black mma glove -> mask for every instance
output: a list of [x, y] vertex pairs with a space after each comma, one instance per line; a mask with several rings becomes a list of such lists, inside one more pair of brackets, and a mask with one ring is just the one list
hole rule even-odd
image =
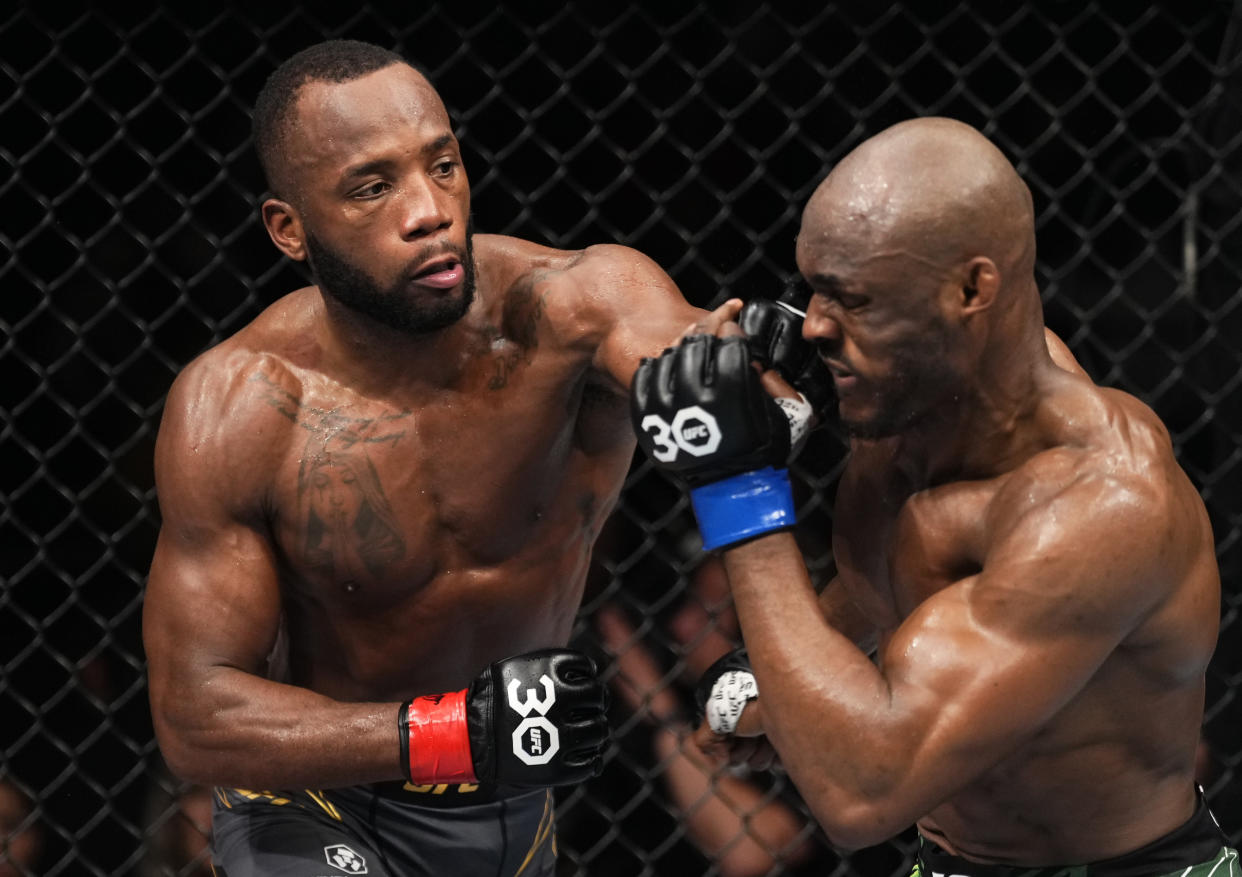
[[598, 774], [609, 735], [605, 712], [605, 691], [592, 660], [581, 652], [565, 649], [547, 649], [497, 661], [484, 670], [467, 689], [448, 694], [420, 697], [403, 704], [399, 712], [402, 765], [408, 779], [414, 784], [483, 783], [525, 787], [541, 787], [578, 783]]
[[832, 377], [813, 344], [802, 339], [802, 328], [810, 298], [809, 291], [796, 287], [791, 287], [777, 299], [753, 298], [744, 305], [737, 320], [747, 338], [752, 357], [766, 369], [776, 369], [803, 397], [815, 413], [822, 416], [836, 397]]
[[706, 670], [696, 686], [695, 699], [699, 714], [703, 716], [714, 733], [723, 736], [730, 736], [735, 731], [742, 711], [748, 702], [758, 697], [758, 691], [746, 648], [741, 648], [724, 655]]
[[794, 522], [792, 492], [785, 466], [790, 452], [790, 424], [784, 412], [763, 388], [751, 362], [745, 338], [698, 335], [687, 338], [655, 359], [643, 359], [631, 386], [631, 416], [641, 447], [660, 467], [681, 477], [691, 486], [691, 497], [707, 551], [770, 531], [790, 527]]

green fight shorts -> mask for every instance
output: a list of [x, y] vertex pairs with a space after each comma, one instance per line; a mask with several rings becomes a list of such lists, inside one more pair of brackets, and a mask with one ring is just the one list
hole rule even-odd
[[213, 791], [212, 864], [216, 877], [267, 877], [271, 875], [297, 875], [301, 877], [341, 877], [352, 873], [373, 877], [416, 877], [453, 874], [470, 877], [554, 877], [556, 861], [554, 802], [550, 789], [507, 794], [467, 785], [415, 786], [398, 782], [335, 789], [277, 792], [219, 788]]
[[1078, 865], [1050, 866], [1033, 868], [977, 864], [949, 854], [928, 839], [920, 838], [920, 849], [911, 877], [1242, 877], [1242, 869], [1237, 851], [1228, 847], [1222, 832], [1200, 793], [1195, 811], [1187, 822], [1167, 835], [1137, 850], [1119, 857]]

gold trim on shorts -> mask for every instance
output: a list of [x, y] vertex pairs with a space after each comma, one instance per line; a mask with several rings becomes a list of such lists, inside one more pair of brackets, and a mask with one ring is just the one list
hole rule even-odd
[[545, 791], [545, 800], [544, 809], [537, 827], [535, 838], [522, 863], [512, 877], [519, 877], [524, 872], [533, 859], [537, 851], [551, 838], [553, 855], [556, 856], [555, 816], [551, 789]]

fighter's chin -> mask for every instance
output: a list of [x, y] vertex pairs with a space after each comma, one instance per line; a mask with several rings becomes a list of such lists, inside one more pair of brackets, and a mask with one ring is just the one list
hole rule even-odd
[[849, 398], [841, 398], [838, 411], [842, 426], [851, 438], [861, 440], [877, 440], [889, 438], [900, 433], [906, 424], [904, 420], [894, 417], [890, 413], [881, 410], [859, 411], [857, 406], [849, 404]]
[[420, 297], [420, 300], [394, 315], [394, 327], [413, 334], [429, 334], [447, 329], [459, 323], [469, 311], [473, 298], [473, 291], [465, 288], [464, 284], [449, 293], [437, 295], [433, 297]]
[[841, 423], [850, 438], [862, 441], [872, 441], [885, 439], [896, 435], [899, 431], [890, 424], [868, 420], [854, 420], [842, 418]]
[[877, 411], [866, 417], [852, 416], [845, 410], [841, 410], [841, 424], [851, 438], [862, 440], [879, 440], [891, 438], [919, 430], [929, 422], [929, 412], [925, 410], [903, 409], [898, 411], [890, 410]]
[[361, 316], [381, 326], [412, 336], [429, 335], [446, 329], [458, 323], [469, 310], [474, 293], [468, 287], [458, 291], [426, 296], [402, 289], [390, 291], [387, 295], [356, 299], [336, 297], [338, 302]]

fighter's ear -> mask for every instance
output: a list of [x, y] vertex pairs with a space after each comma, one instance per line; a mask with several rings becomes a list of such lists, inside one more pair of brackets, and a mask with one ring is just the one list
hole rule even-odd
[[962, 284], [960, 304], [964, 315], [972, 314], [986, 309], [993, 304], [999, 289], [1001, 278], [999, 270], [992, 260], [983, 256], [977, 256], [965, 264]]
[[261, 214], [264, 225], [275, 246], [288, 257], [296, 261], [304, 261], [306, 257], [305, 237], [302, 221], [295, 207], [282, 200], [271, 198], [264, 201], [261, 207]]

